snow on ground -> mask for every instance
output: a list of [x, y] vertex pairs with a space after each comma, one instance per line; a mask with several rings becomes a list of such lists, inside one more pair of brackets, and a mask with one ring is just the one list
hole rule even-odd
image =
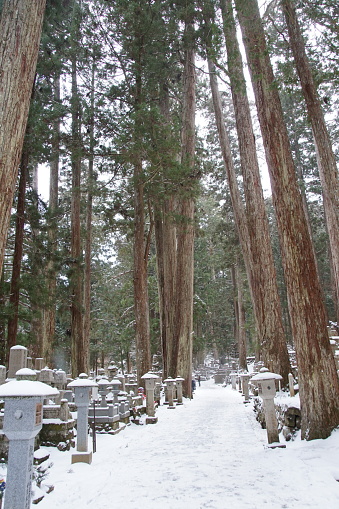
[[92, 464], [71, 464], [71, 452], [60, 452], [53, 448], [47, 448], [51, 453], [52, 468], [45, 483], [54, 485], [55, 489], [38, 505], [39, 509], [83, 509], [90, 507], [109, 509], [116, 507], [127, 509], [296, 509], [337, 509], [339, 505], [339, 442], [339, 430], [326, 440], [287, 442], [285, 449], [271, 449], [267, 447], [267, 435], [256, 420], [251, 403], [245, 405], [240, 392], [214, 384], [212, 379], [201, 383], [201, 387], [197, 387], [193, 400], [184, 400], [184, 405], [169, 410], [166, 406], [159, 406], [157, 413], [159, 420], [155, 425], [137, 426], [133, 424], [114, 436], [97, 434], [97, 451], [93, 456]]

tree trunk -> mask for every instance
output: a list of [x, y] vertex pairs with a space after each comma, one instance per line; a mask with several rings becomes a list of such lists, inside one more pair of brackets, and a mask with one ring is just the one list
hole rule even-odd
[[1, 71], [0, 82], [0, 273], [2, 268], [15, 186], [22, 150], [37, 59], [43, 18], [46, 0], [5, 0], [3, 4], [0, 21], [0, 67]]
[[278, 289], [276, 272], [264, 199], [261, 184], [260, 174], [250, 110], [246, 89], [246, 84], [243, 71], [243, 64], [236, 33], [236, 29], [231, 0], [221, 0], [225, 37], [228, 59], [228, 68], [235, 114], [246, 206], [246, 217], [249, 239], [252, 274], [251, 280], [254, 312], [259, 343], [265, 365], [269, 369], [282, 375], [284, 383], [288, 385], [288, 375], [291, 370], [282, 316], [282, 312]]
[[8, 320], [7, 349], [7, 360], [9, 357], [10, 348], [16, 345], [16, 339], [18, 327], [19, 304], [20, 298], [20, 284], [21, 270], [23, 251], [24, 229], [25, 221], [25, 200], [28, 168], [29, 154], [27, 149], [23, 151], [20, 168], [20, 175], [18, 193], [17, 209], [16, 214], [16, 221], [15, 240], [12, 271], [10, 291], [9, 301], [10, 307], [10, 316]]
[[[48, 228], [48, 257], [46, 269], [46, 280], [48, 295], [48, 302], [44, 310], [43, 325], [43, 342], [41, 355], [46, 361], [47, 365], [52, 366], [53, 362], [54, 342], [55, 338], [56, 306], [55, 300], [56, 296], [56, 278], [55, 253], [57, 249], [58, 232], [57, 209], [58, 211], [59, 185], [60, 135], [60, 120], [58, 117], [53, 123], [53, 131], [51, 145], [50, 178], [48, 215], [49, 219]], [[58, 104], [60, 101], [60, 77], [56, 76], [54, 83], [54, 99]]]
[[149, 311], [148, 284], [147, 270], [148, 260], [148, 254], [145, 247], [144, 190], [144, 185], [142, 181], [142, 164], [141, 160], [134, 167], [134, 270], [134, 275], [133, 279], [134, 285], [134, 297], [136, 329], [136, 359], [138, 380], [151, 369], [150, 336]]
[[77, 57], [76, 52], [78, 48], [76, 44], [78, 39], [79, 19], [77, 0], [74, 5], [73, 18], [72, 49], [71, 61], [72, 67], [72, 97], [71, 101], [72, 117], [72, 143], [71, 154], [72, 176], [71, 217], [71, 261], [70, 278], [71, 300], [71, 368], [72, 376], [75, 377], [85, 370], [83, 355], [84, 346], [83, 341], [83, 289], [82, 285], [83, 281], [82, 258], [81, 233], [81, 138], [80, 111], [80, 103], [77, 82]]
[[305, 49], [305, 44], [300, 29], [295, 9], [291, 0], [282, 0], [282, 5], [288, 29], [290, 43], [305, 100], [315, 142], [318, 168], [323, 192], [323, 202], [329, 240], [330, 245], [336, 296], [336, 317], [339, 321], [339, 186], [338, 173], [335, 155], [333, 151], [330, 137], [326, 125], [323, 112], [312, 74], [311, 69]]
[[328, 336], [326, 315], [312, 247], [299, 190], [281, 105], [266, 45], [265, 37], [256, 0], [235, 0], [248, 62], [265, 149], [271, 182], [273, 202], [275, 209], [280, 240], [292, 330], [296, 351], [298, 368], [302, 418], [302, 438], [311, 439], [326, 438], [339, 423], [339, 409], [337, 403], [339, 387], [338, 378]]
[[167, 199], [161, 205], [155, 205], [155, 239], [156, 243], [159, 303], [163, 364], [163, 378], [173, 377], [175, 373], [175, 366], [173, 366], [173, 346], [175, 331], [175, 286], [176, 282], [175, 278], [176, 270], [176, 230], [171, 212], [174, 212], [174, 197]]
[[183, 116], [181, 147], [182, 145], [181, 162], [186, 174], [185, 190], [179, 198], [178, 214], [180, 215], [180, 223], [177, 228], [176, 302], [176, 330], [173, 363], [176, 367], [175, 376], [180, 376], [184, 378], [183, 387], [183, 394], [187, 397], [191, 397], [192, 367], [193, 327], [193, 289], [194, 267], [194, 217], [195, 203], [193, 195], [193, 189], [194, 183], [189, 180], [194, 179], [195, 129], [195, 85], [196, 81], [195, 70], [195, 54], [193, 46], [193, 23], [187, 22], [185, 28], [188, 42], [185, 52], [185, 62], [183, 82], [184, 86], [184, 93]]
[[95, 144], [94, 131], [94, 105], [95, 69], [95, 62], [93, 59], [90, 99], [91, 104], [90, 105], [91, 112], [90, 123], [90, 131], [88, 171], [87, 180], [87, 198], [86, 221], [85, 255], [84, 291], [84, 349], [83, 353], [85, 372], [89, 373], [89, 357], [90, 343], [91, 321], [91, 262], [92, 240], [92, 221], [93, 199], [93, 193], [94, 177], [93, 173], [94, 163], [94, 148]]
[[[176, 281], [175, 277], [176, 271], [176, 227], [174, 219], [176, 200], [173, 195], [173, 191], [167, 187], [163, 180], [164, 194], [163, 199], [154, 198], [154, 217], [157, 269], [161, 339], [163, 363], [163, 378], [174, 377], [176, 365], [173, 365], [173, 349], [175, 333], [175, 326], [176, 322], [175, 315], [175, 292]], [[165, 83], [160, 89], [160, 95], [159, 106], [164, 122], [169, 122], [170, 117], [169, 100], [169, 93]], [[162, 167], [163, 175], [167, 174], [168, 167]]]

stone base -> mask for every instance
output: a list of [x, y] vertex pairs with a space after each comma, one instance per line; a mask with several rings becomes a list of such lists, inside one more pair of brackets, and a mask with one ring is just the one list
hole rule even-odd
[[158, 421], [158, 417], [153, 417], [147, 416], [146, 419], [146, 425], [149, 424], [156, 424]]
[[169, 404], [168, 409], [175, 409], [175, 408], [174, 404], [173, 406], [170, 406]]
[[88, 452], [89, 451], [85, 452], [77, 452], [72, 454], [71, 460], [71, 464], [81, 462], [89, 464], [91, 464], [92, 460], [92, 451]]

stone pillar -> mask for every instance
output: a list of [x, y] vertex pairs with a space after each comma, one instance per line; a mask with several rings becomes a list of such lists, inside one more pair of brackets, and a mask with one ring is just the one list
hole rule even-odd
[[34, 364], [35, 370], [40, 371], [44, 368], [44, 359], [42, 358], [36, 358]]
[[0, 385], [4, 384], [6, 381], [6, 371], [7, 371], [5, 366], [4, 365], [0, 365]]
[[273, 444], [272, 447], [286, 447], [283, 445], [279, 444], [278, 424], [275, 410], [274, 399], [276, 392], [276, 385], [275, 383], [276, 379], [283, 379], [280, 375], [266, 371], [264, 372], [260, 372], [251, 379], [258, 387], [259, 395], [263, 401], [268, 441], [269, 444]]
[[173, 396], [175, 381], [176, 380], [169, 378], [164, 381], [166, 384], [167, 390], [168, 404], [168, 408], [171, 409], [175, 408], [174, 403], [174, 394]]
[[9, 441], [9, 447], [6, 486], [4, 504], [4, 509], [29, 509], [31, 505], [31, 487], [33, 466], [34, 444], [35, 437], [42, 428], [42, 410], [44, 397], [58, 396], [58, 390], [36, 381], [20, 380], [14, 380], [0, 387], [0, 398], [5, 400], [3, 431]]
[[146, 400], [146, 424], [152, 424], [157, 423], [158, 419], [155, 415], [154, 395], [156, 382], [158, 380], [158, 376], [152, 373], [147, 373], [140, 378], [145, 380]]
[[185, 379], [181, 377], [177, 377], [175, 380], [177, 389], [177, 405], [182, 405], [183, 403], [183, 395], [182, 386], [183, 382]]
[[16, 345], [10, 348], [9, 361], [8, 379], [14, 379], [17, 371], [23, 368], [26, 368], [27, 364], [27, 348], [19, 345]]
[[90, 395], [92, 387], [97, 387], [97, 385], [94, 381], [87, 379], [78, 379], [68, 384], [68, 387], [74, 390], [75, 400], [75, 404], [77, 408], [77, 453], [73, 453], [71, 462], [74, 463], [78, 462], [91, 463], [92, 459], [92, 451], [89, 451], [88, 446], [88, 412], [90, 401]]

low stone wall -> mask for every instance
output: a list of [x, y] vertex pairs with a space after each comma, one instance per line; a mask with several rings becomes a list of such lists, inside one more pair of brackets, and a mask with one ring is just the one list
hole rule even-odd
[[[301, 415], [298, 400], [294, 398], [277, 398], [275, 401], [275, 407], [278, 423], [279, 434], [281, 431], [287, 441], [293, 440], [297, 432], [301, 427]], [[266, 429], [265, 417], [262, 398], [254, 396], [253, 403], [257, 421], [261, 424], [262, 428]]]

